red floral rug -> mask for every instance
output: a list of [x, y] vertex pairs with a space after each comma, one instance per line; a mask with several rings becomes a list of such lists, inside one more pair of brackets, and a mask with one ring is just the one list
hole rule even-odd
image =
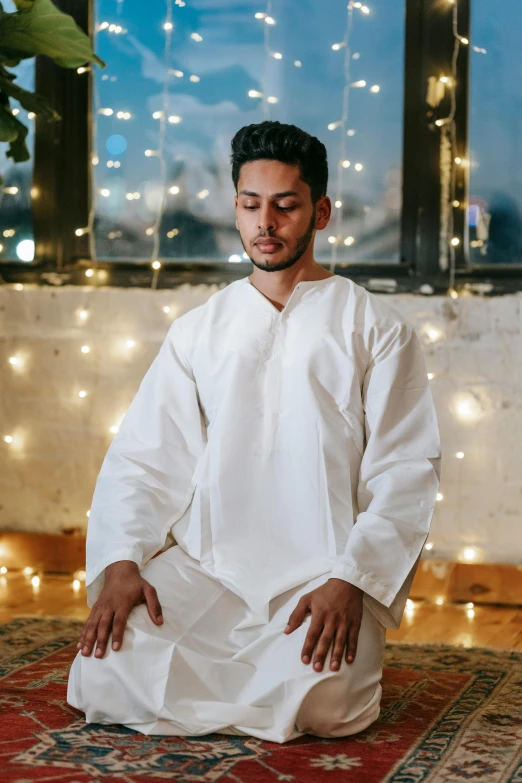
[[464, 780], [485, 783], [522, 783], [522, 653], [432, 645], [387, 644], [383, 684], [382, 710], [379, 720], [363, 732], [350, 738], [326, 740], [307, 736], [283, 745], [253, 739], [219, 734], [190, 738], [145, 736], [124, 727], [85, 723], [83, 714], [66, 704], [66, 689], [69, 667], [76, 653], [76, 642], [83, 623], [65, 618], [18, 618], [0, 627], [0, 780], [4, 783], [58, 782], [63, 783], [94, 783], [102, 779], [117, 783], [143, 783], [165, 779], [183, 783], [272, 783], [277, 780], [304, 783], [456, 783]]

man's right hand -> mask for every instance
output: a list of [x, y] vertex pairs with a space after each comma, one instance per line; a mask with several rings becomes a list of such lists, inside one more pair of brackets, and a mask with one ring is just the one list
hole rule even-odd
[[95, 657], [102, 657], [105, 651], [110, 633], [112, 629], [112, 647], [115, 651], [120, 648], [124, 631], [131, 609], [138, 604], [146, 603], [149, 614], [154, 623], [160, 626], [163, 622], [162, 611], [155, 588], [141, 576], [139, 567], [135, 562], [126, 560], [114, 563], [106, 567], [104, 586], [82, 630], [77, 647], [84, 656], [89, 656], [96, 642]]

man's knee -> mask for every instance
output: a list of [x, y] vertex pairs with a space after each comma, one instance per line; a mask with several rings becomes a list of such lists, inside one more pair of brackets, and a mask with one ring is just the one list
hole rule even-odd
[[355, 689], [351, 693], [345, 682], [335, 677], [318, 682], [306, 695], [299, 710], [296, 720], [296, 726], [298, 731], [323, 738], [339, 737], [354, 733], [353, 728], [355, 724], [376, 719], [374, 713], [379, 711], [381, 689], [379, 684], [376, 689], [369, 692], [367, 688], [363, 691]]

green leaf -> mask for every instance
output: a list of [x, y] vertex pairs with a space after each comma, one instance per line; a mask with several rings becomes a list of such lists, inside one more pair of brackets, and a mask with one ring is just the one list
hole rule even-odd
[[49, 0], [15, 0], [18, 11], [12, 14], [0, 13], [0, 40], [7, 44], [10, 50], [20, 50], [30, 56], [42, 54], [51, 58], [59, 65], [66, 68], [76, 68], [88, 62], [95, 62], [104, 69], [106, 63], [93, 53], [91, 38], [84, 33], [71, 16], [62, 12]]
[[45, 97], [37, 93], [29, 92], [15, 84], [0, 73], [0, 90], [11, 97], [15, 99], [28, 111], [34, 112], [42, 119], [50, 121], [55, 121], [62, 118], [51, 106]]
[[16, 123], [16, 118], [11, 113], [11, 112], [2, 105], [0, 105], [0, 142], [13, 142], [17, 137], [19, 132]]

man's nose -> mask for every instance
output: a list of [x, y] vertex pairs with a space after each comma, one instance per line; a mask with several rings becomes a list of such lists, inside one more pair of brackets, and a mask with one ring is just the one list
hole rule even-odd
[[276, 221], [273, 209], [268, 205], [266, 206], [260, 206], [258, 213], [258, 230], [263, 231], [274, 230], [276, 226]]

